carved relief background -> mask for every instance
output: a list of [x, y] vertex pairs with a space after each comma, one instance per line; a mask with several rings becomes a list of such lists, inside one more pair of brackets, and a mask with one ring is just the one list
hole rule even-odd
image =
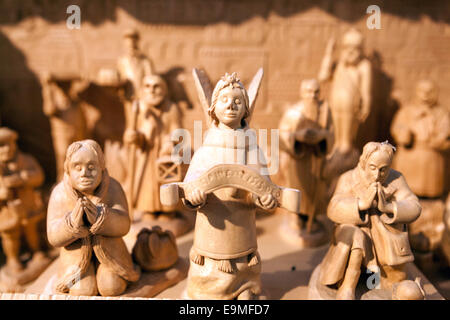
[[[2, 124], [17, 130], [20, 135], [20, 145], [24, 151], [34, 154], [45, 168], [49, 185], [55, 178], [54, 161], [48, 121], [43, 114], [39, 74], [47, 70], [60, 74], [78, 74], [94, 80], [100, 68], [114, 68], [122, 50], [122, 31], [128, 27], [135, 27], [141, 32], [142, 48], [154, 61], [157, 71], [180, 85], [172, 94], [176, 100], [189, 100], [184, 104], [186, 128], [192, 129], [194, 120], [203, 118], [191, 75], [192, 67], [204, 67], [214, 82], [226, 72], [236, 71], [247, 85], [259, 67], [264, 67], [265, 75], [253, 120], [254, 128], [276, 128], [284, 108], [298, 99], [300, 80], [317, 76], [327, 41], [331, 37], [339, 38], [351, 26], [359, 28], [365, 37], [365, 52], [373, 61], [375, 73], [374, 110], [366, 125], [361, 128], [360, 146], [368, 139], [387, 140], [391, 117], [398, 107], [411, 99], [416, 81], [427, 76], [440, 85], [440, 103], [450, 106], [450, 3], [445, 1], [336, 1], [326, 0], [318, 1], [210, 0], [163, 0], [141, 1], [136, 0], [60, 1], [0, 1], [0, 107]], [[101, 142], [108, 138], [120, 140], [123, 128], [123, 113], [120, 103], [113, 98], [100, 101], [94, 93], [88, 93], [85, 101], [92, 136]], [[81, 7], [81, 30], [71, 30], [66, 27], [66, 7], [75, 3]], [[368, 30], [366, 8], [374, 3], [381, 8], [381, 29]]]

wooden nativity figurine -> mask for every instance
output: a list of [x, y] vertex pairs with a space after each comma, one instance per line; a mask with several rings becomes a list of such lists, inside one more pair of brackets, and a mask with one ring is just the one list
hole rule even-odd
[[319, 100], [319, 83], [316, 79], [302, 80], [300, 91], [301, 100], [286, 110], [282, 117], [279, 125], [280, 133], [280, 146], [283, 151], [281, 165], [285, 172], [287, 187], [298, 189], [302, 192], [301, 215], [295, 215], [291, 214], [285, 215], [285, 219], [280, 230], [282, 235], [304, 247], [313, 247], [318, 246], [326, 242], [328, 238], [323, 226], [316, 220], [316, 216], [322, 208], [321, 204], [326, 192], [326, 185], [322, 176], [325, 158], [332, 141], [331, 118], [327, 102]]
[[144, 77], [155, 73], [155, 69], [152, 60], [143, 53], [140, 47], [140, 34], [137, 29], [132, 28], [124, 30], [123, 37], [124, 55], [119, 58], [117, 62], [117, 69], [120, 82], [124, 87], [123, 97], [125, 101], [125, 119], [127, 128], [131, 124], [132, 114], [132, 102], [139, 98]]
[[328, 43], [319, 74], [318, 78], [321, 83], [331, 79], [331, 89], [329, 99], [328, 98], [334, 129], [334, 145], [327, 164], [326, 173], [335, 183], [340, 174], [354, 167], [358, 161], [359, 153], [355, 145], [358, 129], [361, 123], [366, 120], [371, 110], [372, 98], [371, 85], [372, 87], [372, 71], [371, 62], [364, 56], [363, 47], [364, 41], [362, 33], [355, 29], [350, 29], [344, 35], [342, 39], [342, 49], [338, 61], [333, 61], [333, 53], [335, 45], [335, 40], [331, 39]]
[[[37, 278], [51, 262], [45, 251], [45, 240], [41, 233], [39, 227], [45, 218], [45, 208], [38, 189], [42, 184], [44, 180], [43, 170], [35, 159], [30, 155], [24, 153], [19, 150], [16, 143], [18, 136], [16, 132], [6, 127], [0, 127], [0, 232], [3, 251], [6, 257], [6, 264], [0, 271], [0, 291], [14, 292], [23, 290], [23, 285]], [[25, 239], [32, 256], [30, 261], [24, 263], [20, 257], [23, 244], [21, 239]]]
[[84, 88], [80, 81], [74, 77], [58, 77], [49, 73], [45, 73], [42, 77], [41, 86], [42, 86], [43, 106], [44, 113], [49, 119], [51, 127], [52, 140], [55, 154], [57, 174], [58, 181], [62, 179], [64, 171], [63, 165], [67, 148], [73, 142], [87, 138], [87, 131], [85, 115], [80, 103], [79, 92]]
[[421, 267], [433, 266], [432, 252], [436, 252], [441, 245], [442, 233], [442, 222], [445, 209], [446, 184], [446, 160], [448, 163], [448, 152], [450, 148], [450, 110], [438, 102], [438, 87], [432, 80], [422, 80], [417, 83], [415, 95], [415, 101], [401, 108], [395, 116], [392, 123], [391, 132], [398, 146], [398, 150], [394, 159], [393, 168], [402, 172], [407, 180], [412, 190], [419, 198], [423, 209], [420, 218], [410, 226], [410, 239], [417, 258], [420, 257]]
[[182, 128], [182, 114], [179, 106], [168, 98], [168, 88], [164, 79], [158, 75], [144, 76], [140, 98], [134, 105], [132, 117], [132, 126], [126, 129], [123, 139], [125, 145], [128, 149], [128, 154], [125, 183], [131, 212], [136, 220], [140, 219], [145, 227], [151, 227], [155, 224], [173, 232], [177, 236], [183, 234], [192, 228], [193, 224], [189, 215], [176, 207], [163, 206], [160, 202], [159, 189], [162, 184], [177, 181], [182, 181], [183, 165], [173, 159], [172, 154], [177, 141], [172, 141], [171, 136], [174, 130]]
[[[263, 72], [259, 70], [247, 91], [235, 73], [225, 75], [217, 83], [213, 91], [208, 78], [204, 72], [194, 69], [194, 76], [202, 105], [208, 116], [209, 129], [201, 147], [195, 152], [183, 183], [175, 185], [182, 186], [183, 203], [188, 207], [197, 210], [194, 235], [194, 242], [190, 252], [190, 266], [186, 293], [188, 298], [195, 299], [257, 299], [263, 296], [260, 277], [261, 263], [257, 248], [255, 213], [257, 206], [265, 210], [272, 210], [283, 201], [279, 188], [270, 181], [263, 153], [257, 144], [255, 131], [249, 128], [249, 124]], [[163, 198], [171, 196], [177, 200], [180, 190], [172, 184], [162, 186], [162, 201], [171, 203]], [[288, 190], [285, 194], [286, 198], [292, 197], [290, 202], [298, 212], [299, 190]]]
[[100, 294], [104, 296], [117, 296], [124, 292], [129, 282], [136, 282], [140, 276], [139, 271], [134, 267], [132, 259], [122, 238], [129, 231], [130, 225], [126, 196], [120, 184], [114, 179], [110, 177], [106, 169], [102, 150], [94, 140], [84, 140], [72, 143], [68, 148], [64, 165], [64, 178], [53, 190], [49, 201], [47, 223], [48, 240], [53, 246], [61, 248], [60, 255], [60, 272], [56, 286], [56, 292], [90, 296]]
[[329, 204], [327, 213], [329, 218], [336, 224], [330, 247], [320, 266], [314, 272], [310, 282], [310, 295], [313, 289], [318, 289], [319, 295], [334, 289], [335, 299], [355, 299], [355, 294], [361, 271], [362, 266], [379, 276], [379, 284], [382, 290], [392, 292], [392, 285], [407, 280], [405, 264], [413, 261], [414, 257], [409, 244], [407, 226], [418, 218], [421, 212], [421, 207], [418, 199], [408, 186], [405, 179], [401, 173], [391, 168], [395, 148], [388, 143], [369, 142], [365, 145], [357, 167], [345, 173], [340, 177], [334, 194]]
[[151, 229], [144, 228], [138, 235], [132, 249], [127, 247], [123, 237], [129, 232], [131, 223], [126, 196], [119, 182], [110, 176], [105, 166], [104, 154], [98, 143], [92, 140], [76, 141], [68, 147], [64, 167], [64, 178], [52, 191], [48, 207], [47, 225], [48, 241], [54, 246], [60, 248], [59, 268], [56, 280], [49, 280], [47, 287], [51, 286], [51, 293], [91, 296], [128, 296], [151, 297], [186, 277], [187, 271], [180, 268], [178, 261], [178, 249], [173, 234], [156, 226]]

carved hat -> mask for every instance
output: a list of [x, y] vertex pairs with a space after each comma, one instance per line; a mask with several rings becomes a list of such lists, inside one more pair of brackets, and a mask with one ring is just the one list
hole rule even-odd
[[10, 129], [6, 127], [0, 127], [0, 142], [7, 142], [16, 141], [18, 137], [18, 135], [15, 131]]

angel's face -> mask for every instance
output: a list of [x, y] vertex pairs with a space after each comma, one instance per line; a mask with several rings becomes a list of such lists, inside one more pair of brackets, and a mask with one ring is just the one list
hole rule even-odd
[[214, 112], [219, 122], [223, 124], [232, 129], [237, 129], [241, 127], [241, 121], [245, 114], [246, 109], [245, 104], [246, 103], [242, 92], [240, 88], [235, 88], [230, 86], [221, 90], [217, 99]]

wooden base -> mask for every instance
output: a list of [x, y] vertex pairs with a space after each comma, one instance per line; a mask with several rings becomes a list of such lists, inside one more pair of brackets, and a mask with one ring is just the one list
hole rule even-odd
[[[299, 249], [298, 245], [285, 241], [279, 232], [279, 227], [282, 222], [282, 214], [267, 215], [257, 215], [258, 248], [262, 261], [262, 268], [261, 279], [264, 293], [271, 299], [278, 300], [308, 300], [308, 284], [315, 268], [320, 264], [328, 249], [328, 243], [316, 248]], [[1, 295], [0, 299], [68, 299], [72, 300], [89, 299], [101, 300], [106, 299], [135, 299], [126, 296], [110, 298], [100, 297], [78, 297], [44, 294], [45, 285], [56, 272], [56, 263], [54, 263], [25, 291], [31, 295], [9, 294]], [[153, 298], [162, 299], [183, 299], [183, 292], [186, 288], [187, 278], [157, 293]], [[415, 266], [411, 265], [408, 274], [410, 278], [421, 277], [424, 290], [427, 294], [427, 299], [443, 299], [436, 289]], [[189, 251], [193, 242], [193, 231], [176, 239], [180, 258], [188, 265]]]
[[6, 265], [0, 271], [0, 292], [24, 292], [27, 284], [33, 281], [39, 277], [46, 269], [52, 262], [56, 257], [54, 254], [50, 254], [47, 256], [42, 255], [38, 257], [34, 257], [29, 261], [25, 264], [24, 269], [18, 272], [11, 272]]
[[[129, 285], [125, 292], [119, 297], [135, 297], [148, 298], [153, 297], [169, 287], [186, 278], [189, 266], [187, 259], [180, 258], [175, 265], [168, 269], [156, 272], [143, 272], [140, 279], [136, 282]], [[26, 289], [25, 293], [34, 294], [42, 294], [50, 296], [60, 294], [55, 292], [54, 287], [56, 282], [59, 265], [59, 260], [56, 260], [36, 282]]]
[[125, 297], [153, 297], [164, 290], [186, 278], [189, 267], [189, 262], [185, 259], [179, 259], [175, 265], [168, 269], [156, 272], [148, 272], [142, 273], [141, 278], [139, 281], [130, 285], [122, 296]]
[[307, 232], [306, 228], [300, 228], [295, 224], [293, 220], [292, 213], [287, 213], [287, 212], [283, 214], [284, 216], [283, 220], [279, 227], [280, 234], [285, 241], [291, 243], [295, 245], [300, 249], [307, 248], [315, 248], [325, 244], [329, 242], [329, 232], [321, 222], [317, 220], [316, 223], [316, 228], [310, 232]]
[[[318, 265], [314, 270], [308, 286], [308, 300], [336, 300], [337, 290], [321, 284], [319, 282], [319, 277], [321, 265]], [[392, 292], [389, 290], [373, 288], [371, 291], [361, 277], [355, 292], [355, 296], [356, 300], [392, 300]], [[444, 299], [428, 280], [413, 263], [406, 264], [407, 279], [412, 280], [420, 276], [422, 286], [425, 293], [425, 300], [442, 300]]]

